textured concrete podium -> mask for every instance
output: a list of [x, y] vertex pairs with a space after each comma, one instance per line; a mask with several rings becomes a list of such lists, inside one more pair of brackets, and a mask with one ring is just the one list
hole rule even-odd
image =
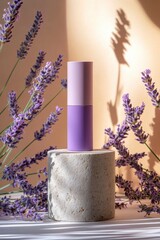
[[113, 151], [103, 150], [97, 150], [82, 152], [71, 152], [67, 150], [52, 150], [48, 152], [48, 198], [49, 218], [59, 221], [100, 221], [113, 218], [115, 213], [115, 157]]

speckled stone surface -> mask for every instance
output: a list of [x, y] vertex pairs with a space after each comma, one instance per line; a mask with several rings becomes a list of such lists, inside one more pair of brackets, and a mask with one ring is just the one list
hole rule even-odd
[[70, 152], [66, 150], [53, 150], [48, 152], [48, 193], [49, 215], [51, 219], [59, 221], [100, 221], [113, 218], [115, 214], [115, 155], [113, 151], [101, 150], [97, 150], [82, 152]]

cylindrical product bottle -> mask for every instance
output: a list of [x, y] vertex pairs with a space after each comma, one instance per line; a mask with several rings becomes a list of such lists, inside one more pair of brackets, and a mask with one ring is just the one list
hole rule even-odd
[[93, 62], [68, 62], [67, 67], [67, 81], [68, 83], [67, 96], [67, 146], [68, 150], [73, 151], [89, 151], [93, 149], [93, 115], [92, 92], [92, 82]]

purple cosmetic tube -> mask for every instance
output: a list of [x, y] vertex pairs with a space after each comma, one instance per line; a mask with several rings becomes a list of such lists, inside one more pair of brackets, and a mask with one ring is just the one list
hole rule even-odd
[[92, 76], [93, 62], [76, 62], [68, 62], [67, 67], [67, 81], [68, 83], [67, 96], [67, 149], [70, 151], [89, 151], [93, 150], [93, 119], [92, 88]]

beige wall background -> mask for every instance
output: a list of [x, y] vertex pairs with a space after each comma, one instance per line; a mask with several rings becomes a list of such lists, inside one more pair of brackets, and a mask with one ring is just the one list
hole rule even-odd
[[[4, 47], [0, 57], [0, 79], [4, 82], [12, 68], [16, 60], [16, 52], [20, 44], [31, 25], [37, 10], [42, 11], [44, 22], [34, 43], [26, 59], [21, 61], [13, 75], [11, 83], [8, 87], [0, 103], [1, 106], [5, 104], [7, 100], [7, 92], [13, 89], [18, 93], [23, 87], [25, 78], [36, 57], [37, 51], [42, 50], [47, 51], [46, 61], [54, 61], [60, 52], [64, 55], [63, 67], [62, 67], [58, 81], [48, 88], [45, 95], [45, 102], [59, 89], [59, 80], [67, 76], [66, 61], [74, 61], [89, 60], [94, 62], [94, 148], [101, 148], [105, 141], [104, 129], [107, 127], [115, 128], [117, 124], [123, 121], [124, 115], [121, 98], [124, 93], [129, 93], [134, 105], [140, 105], [142, 101], [146, 103], [146, 108], [142, 117], [144, 130], [150, 134], [148, 142], [158, 155], [160, 155], [159, 139], [160, 133], [159, 123], [160, 115], [160, 111], [156, 110], [153, 106], [141, 80], [141, 72], [147, 68], [151, 69], [153, 79], [156, 83], [157, 88], [160, 89], [160, 21], [159, 17], [160, 5], [160, 0], [154, 0], [154, 5], [152, 0], [55, 0], [24, 0], [19, 19], [14, 28], [12, 41]], [[26, 156], [32, 156], [36, 152], [47, 146], [55, 145], [59, 148], [66, 148], [66, 93], [64, 90], [49, 107], [33, 121], [29, 128], [25, 131], [24, 138], [19, 148], [13, 151], [13, 155], [32, 138], [33, 131], [37, 130], [45, 120], [50, 112], [58, 105], [64, 108], [63, 114], [51, 133], [41, 142], [36, 143], [30, 148], [26, 150], [19, 160]], [[126, 143], [132, 153], [137, 152], [146, 151], [149, 155], [142, 161], [144, 166], [159, 171], [159, 163], [151, 156], [145, 146], [135, 141], [133, 134], [130, 135]], [[136, 180], [134, 173], [129, 169], [121, 169], [116, 171], [122, 173], [129, 179]], [[6, 6], [8, 0], [0, 0], [0, 16], [2, 16], [3, 10]], [[7, 111], [4, 117], [0, 122], [2, 129], [9, 120]], [[28, 95], [27, 92], [19, 104], [23, 107], [27, 99]], [[114, 45], [117, 35], [119, 38], [118, 45]], [[47, 164], [47, 160], [42, 165]], [[119, 28], [122, 30], [118, 33]]]

